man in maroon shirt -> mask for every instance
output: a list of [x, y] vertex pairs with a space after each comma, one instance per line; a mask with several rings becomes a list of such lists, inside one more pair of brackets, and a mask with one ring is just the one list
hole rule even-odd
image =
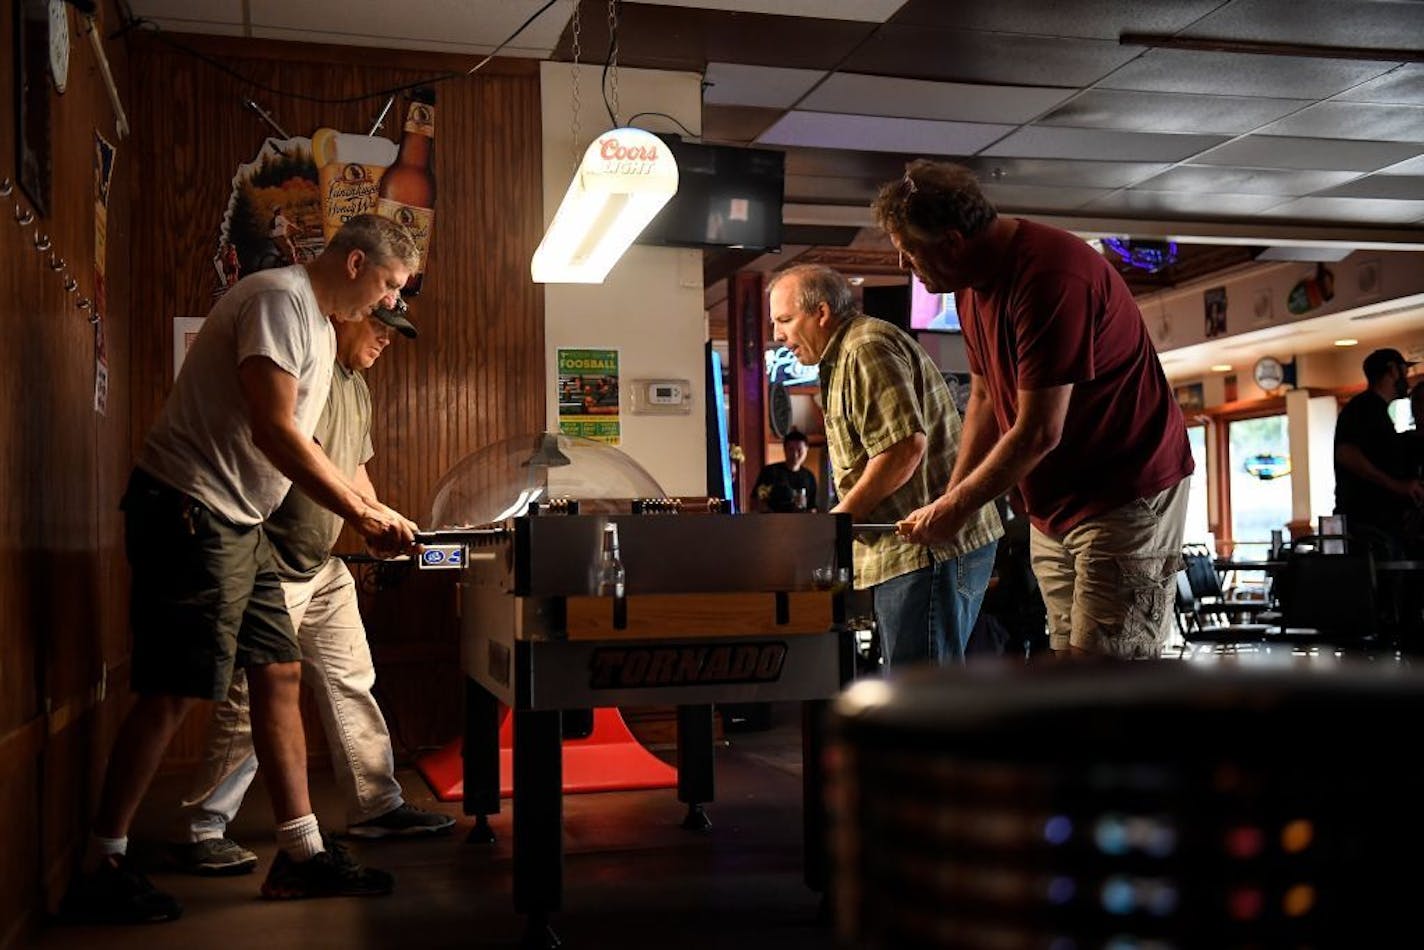
[[959, 457], [944, 495], [901, 522], [901, 535], [926, 544], [953, 534], [967, 514], [1016, 487], [1032, 524], [1031, 555], [1047, 607], [1053, 649], [1126, 658], [1155, 657], [1170, 628], [1192, 462], [1185, 425], [1130, 290], [1104, 258], [1072, 234], [1027, 220], [1001, 217], [983, 196], [970, 170], [951, 163], [917, 160], [901, 179], [883, 186], [873, 206], [878, 222], [931, 293], [956, 292], [972, 380]]

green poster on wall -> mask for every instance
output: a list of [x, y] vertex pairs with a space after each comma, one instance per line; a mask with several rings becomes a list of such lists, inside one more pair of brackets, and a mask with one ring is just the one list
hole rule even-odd
[[564, 434], [592, 439], [614, 445], [620, 444], [619, 374], [617, 349], [575, 349], [558, 348], [557, 353], [559, 430]]

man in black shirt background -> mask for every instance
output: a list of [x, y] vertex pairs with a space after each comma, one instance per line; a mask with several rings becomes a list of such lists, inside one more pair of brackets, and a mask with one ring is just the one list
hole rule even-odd
[[1405, 397], [1408, 391], [1407, 373], [1412, 364], [1396, 348], [1377, 349], [1365, 358], [1363, 365], [1368, 387], [1345, 404], [1337, 420], [1334, 443], [1336, 487], [1336, 513], [1346, 515], [1346, 532], [1368, 541], [1376, 552], [1390, 557], [1399, 555], [1403, 517], [1411, 507], [1424, 503], [1424, 485], [1417, 472], [1410, 471], [1406, 441], [1396, 430], [1387, 410], [1390, 402]]
[[803, 466], [808, 453], [807, 435], [793, 428], [784, 436], [783, 445], [786, 461], [765, 465], [758, 476], [754, 490], [757, 510], [773, 512], [793, 512], [815, 510], [817, 485], [814, 475]]

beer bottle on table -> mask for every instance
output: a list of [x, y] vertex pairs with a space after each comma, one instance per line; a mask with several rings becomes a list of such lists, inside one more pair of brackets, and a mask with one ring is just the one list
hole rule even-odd
[[377, 213], [396, 221], [406, 227], [415, 239], [420, 253], [420, 266], [410, 276], [402, 291], [405, 296], [419, 295], [426, 265], [434, 214], [435, 184], [433, 171], [434, 91], [421, 86], [411, 91], [406, 121], [396, 160], [382, 178], [378, 194]]

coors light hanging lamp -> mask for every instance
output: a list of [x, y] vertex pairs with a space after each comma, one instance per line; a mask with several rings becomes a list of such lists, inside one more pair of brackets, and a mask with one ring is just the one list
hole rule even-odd
[[[537, 283], [602, 283], [612, 267], [678, 188], [678, 164], [663, 141], [645, 130], [618, 126], [596, 137], [583, 153], [569, 187], [531, 262], [531, 277]], [[574, 16], [572, 138], [576, 150], [578, 139], [579, 0], [575, 0]], [[608, 108], [615, 127], [617, 75], [616, 0], [609, 0], [610, 47], [608, 63], [613, 79], [613, 104]]]

